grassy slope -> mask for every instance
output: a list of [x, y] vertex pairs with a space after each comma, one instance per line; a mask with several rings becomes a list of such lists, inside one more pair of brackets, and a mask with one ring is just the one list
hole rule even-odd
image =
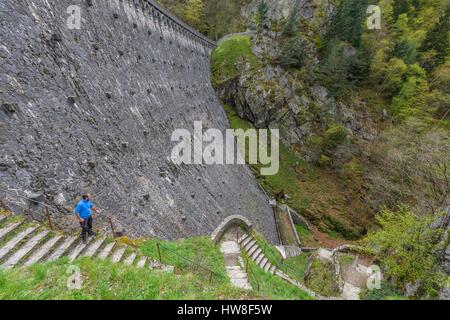
[[[365, 204], [361, 199], [360, 187], [333, 172], [306, 163], [281, 144], [280, 149], [281, 167], [279, 173], [274, 176], [264, 177], [258, 176], [259, 170], [254, 171], [263, 186], [274, 195], [284, 193], [291, 198], [286, 202], [296, 210], [309, 218], [317, 226], [319, 232], [314, 234], [310, 246], [319, 241], [329, 247], [340, 244], [339, 238], [343, 237], [349, 240], [359, 239], [365, 232], [363, 226], [371, 226], [373, 222], [368, 214]], [[236, 63], [241, 60], [245, 60], [251, 64], [252, 68], [257, 69], [261, 67], [261, 63], [252, 52], [250, 36], [236, 36], [225, 41], [213, 52], [211, 65], [213, 85], [217, 86], [237, 76]], [[230, 107], [225, 106], [232, 128], [251, 128], [251, 124], [239, 118]], [[327, 236], [320, 234], [325, 232]]]
[[[308, 164], [303, 160], [298, 157], [284, 146], [280, 143], [280, 169], [277, 175], [271, 176], [258, 176], [259, 170], [254, 170], [257, 177], [264, 188], [275, 195], [281, 192], [289, 195], [290, 198], [285, 202], [290, 206], [310, 219], [318, 224], [320, 230], [329, 236], [320, 235], [316, 232], [317, 240], [311, 234], [306, 238], [301, 239], [307, 245], [316, 245], [318, 240], [322, 241], [325, 245], [334, 245], [342, 235], [338, 233], [340, 220], [350, 218], [344, 214], [348, 214], [348, 205], [345, 200], [349, 195], [339, 179], [323, 170]], [[241, 128], [246, 129], [252, 128], [251, 123], [240, 118], [236, 113], [232, 107], [225, 105], [224, 107], [229, 119], [231, 127], [235, 129]], [[326, 214], [332, 216], [332, 221], [328, 220], [322, 220], [322, 215]], [[345, 230], [344, 232], [351, 234], [352, 230]]]
[[[147, 269], [139, 269], [133, 266], [126, 266], [96, 259], [82, 258], [70, 264], [66, 257], [50, 263], [38, 264], [28, 268], [21, 268], [4, 271], [0, 271], [0, 300], [9, 299], [85, 299], [89, 300], [102, 299], [120, 300], [125, 299], [138, 300], [169, 299], [173, 300], [182, 299], [251, 299], [255, 298], [268, 299], [309, 299], [309, 296], [297, 288], [272, 275], [266, 274], [257, 268], [252, 275], [251, 282], [260, 283], [260, 289], [255, 285], [254, 290], [249, 292], [236, 289], [232, 287], [226, 275], [222, 256], [218, 248], [207, 237], [202, 237], [170, 242], [161, 241], [161, 252], [163, 263], [175, 266], [174, 274], [161, 273]], [[82, 290], [67, 290], [67, 282], [69, 277], [68, 268], [75, 265], [79, 267], [81, 272]], [[141, 247], [142, 253], [155, 259], [159, 257], [156, 245], [156, 240], [149, 240], [144, 242], [138, 241], [132, 243]], [[210, 283], [210, 272], [195, 265], [192, 261], [199, 263], [214, 271], [214, 275]]]
[[237, 73], [235, 67], [235, 63], [241, 59], [244, 59], [254, 66], [258, 64], [257, 58], [253, 53], [251, 47], [251, 38], [248, 36], [237, 36], [224, 41], [212, 54], [212, 63], [211, 67], [212, 71], [212, 79], [213, 85], [217, 85], [237, 76]]

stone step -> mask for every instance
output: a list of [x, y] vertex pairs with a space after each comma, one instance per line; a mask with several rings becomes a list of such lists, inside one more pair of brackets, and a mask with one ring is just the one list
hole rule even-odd
[[250, 258], [254, 261], [256, 261], [256, 259], [262, 254], [262, 250], [259, 246], [257, 249], [258, 250], [256, 250], [251, 254]]
[[362, 290], [359, 288], [349, 283], [345, 282], [344, 285], [343, 289], [342, 296], [345, 300], [360, 300], [360, 296], [359, 296]]
[[268, 263], [268, 259], [265, 257], [263, 257], [263, 258], [258, 265], [260, 267], [264, 269], [267, 263]]
[[245, 251], [249, 252], [250, 249], [256, 244], [257, 244], [256, 240], [252, 239], [251, 241], [247, 243], [244, 247]]
[[272, 265], [269, 272], [273, 274], [275, 274], [276, 270], [276, 267]]
[[231, 283], [234, 287], [246, 290], [251, 290], [252, 288], [249, 282], [248, 283], [248, 279], [247, 275], [244, 270], [240, 269], [242, 268], [238, 266], [230, 266], [225, 268], [228, 276], [230, 279]]
[[286, 258], [295, 257], [299, 256], [302, 252], [301, 248], [299, 247], [291, 246], [287, 246], [286, 248], [285, 246]]
[[265, 257], [264, 253], [262, 251], [261, 254], [255, 259], [255, 263], [259, 266], [259, 265], [261, 262]]
[[76, 240], [80, 238], [74, 236], [74, 237], [70, 237], [64, 240], [64, 241], [50, 256], [47, 260], [48, 261], [53, 261], [61, 257]]
[[239, 237], [238, 242], [240, 244], [248, 238], [250, 236], [247, 234], [243, 234], [243, 235]]
[[148, 258], [144, 256], [142, 257], [141, 257], [137, 264], [138, 269], [139, 268], [143, 268], [145, 266], [147, 259]]
[[113, 254], [111, 260], [114, 263], [119, 263], [127, 248], [127, 246], [123, 246], [123, 247], [117, 249]]
[[264, 269], [267, 273], [269, 271], [272, 266], [270, 262], [268, 262], [264, 267]]
[[248, 237], [244, 239], [241, 243], [241, 246], [244, 247], [251, 241], [253, 240], [253, 238], [249, 236]]
[[3, 263], [2, 267], [8, 269], [13, 267], [35, 247], [36, 247], [39, 242], [50, 232], [48, 231], [42, 231], [36, 235], [27, 242], [18, 250], [4, 263]]
[[257, 249], [261, 250], [258, 244], [256, 242], [248, 252], [248, 254], [251, 258], [253, 254], [257, 251], [259, 250]]
[[37, 226], [31, 226], [20, 232], [16, 235], [9, 241], [0, 249], [0, 260], [2, 259], [16, 247], [16, 245], [26, 238], [29, 235], [37, 229]]
[[130, 265], [128, 266], [132, 265], [137, 255], [136, 252], [132, 252], [124, 261], [125, 266], [126, 265]]
[[77, 245], [73, 249], [68, 255], [68, 258], [70, 262], [74, 261], [81, 253], [91, 242], [91, 240], [89, 239], [86, 244], [82, 241]]
[[16, 222], [7, 225], [1, 229], [0, 230], [0, 240], [4, 238], [7, 235], [18, 227], [23, 223], [21, 222]]
[[173, 266], [161, 264], [161, 263], [155, 260], [153, 260], [149, 259], [148, 266], [149, 269], [162, 272], [172, 273], [174, 272], [174, 268]]
[[110, 242], [112, 243], [107, 244], [101, 251], [98, 256], [98, 258], [103, 260], [107, 258], [111, 252], [114, 247], [116, 243], [114, 242]]
[[98, 239], [91, 243], [83, 255], [83, 257], [93, 257], [97, 251], [102, 245], [106, 239], [105, 237]]
[[33, 253], [24, 264], [25, 266], [29, 266], [38, 262], [46, 255], [47, 255], [60, 239], [64, 237], [61, 236], [57, 236], [52, 238], [45, 243], [39, 248], [37, 252]]

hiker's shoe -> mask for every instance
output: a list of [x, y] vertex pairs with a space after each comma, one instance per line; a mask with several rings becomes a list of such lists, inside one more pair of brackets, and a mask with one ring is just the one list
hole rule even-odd
[[94, 232], [93, 232], [89, 234], [91, 236], [89, 237], [95, 238], [96, 237], [96, 233]]

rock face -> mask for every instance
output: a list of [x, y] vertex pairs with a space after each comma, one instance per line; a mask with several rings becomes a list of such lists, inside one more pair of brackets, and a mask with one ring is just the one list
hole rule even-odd
[[[267, 18], [272, 21], [277, 21], [281, 19], [286, 18], [290, 15], [293, 9], [297, 6], [299, 9], [299, 17], [306, 19], [311, 19], [314, 17], [317, 6], [317, 1], [311, 0], [268, 0], [266, 2], [268, 6]], [[258, 5], [260, 2], [260, 0], [254, 0], [249, 4], [242, 9], [242, 15], [246, 17], [251, 18], [256, 13]], [[327, 2], [329, 1], [322, 1], [320, 5], [325, 11], [328, 14], [334, 7]]]
[[[69, 29], [67, 25], [67, 8], [74, 3], [68, 0], [3, 0], [0, 4], [1, 26], [0, 69], [0, 138], [2, 151], [0, 155], [0, 188], [21, 193], [43, 193], [52, 205], [71, 209], [75, 204], [75, 196], [87, 191], [93, 194], [97, 205], [120, 220], [139, 229], [142, 235], [172, 238], [209, 234], [227, 216], [237, 214], [245, 216], [273, 242], [277, 237], [271, 208], [246, 166], [214, 166], [192, 165], [175, 166], [169, 159], [172, 148], [171, 136], [174, 129], [185, 128], [192, 132], [194, 121], [203, 121], [204, 128], [227, 129], [229, 123], [210, 82], [209, 55], [214, 45], [174, 18], [151, 1], [115, 0], [77, 1], [81, 8], [81, 29]], [[0, 190], [0, 195], [10, 201], [16, 200]]]
[[[324, 32], [324, 28], [335, 9], [331, 1], [326, 1], [319, 6], [314, 5], [314, 1], [306, 0], [295, 0], [273, 1], [269, 0], [267, 17], [269, 21], [269, 26], [261, 29], [251, 35], [252, 45], [252, 51], [259, 62], [259, 67], [238, 61], [236, 65], [238, 76], [218, 86], [218, 93], [224, 101], [235, 108], [240, 117], [247, 119], [259, 128], [279, 128], [282, 142], [289, 147], [296, 146], [301, 149], [303, 158], [309, 161], [315, 161], [320, 156], [314, 146], [310, 144], [312, 136], [321, 134], [328, 128], [327, 123], [338, 123], [345, 127], [350, 135], [356, 134], [366, 140], [372, 140], [372, 135], [368, 132], [363, 131], [364, 106], [358, 106], [362, 110], [356, 110], [357, 106], [350, 106], [337, 99], [325, 88], [313, 80], [312, 73], [317, 71], [319, 67], [319, 54], [317, 46], [312, 39], [314, 34], [319, 35]], [[296, 37], [301, 44], [304, 63], [301, 71], [293, 71], [282, 67], [280, 62], [285, 42], [282, 29], [284, 19], [292, 13], [297, 8], [296, 17], [304, 22], [308, 27], [304, 27]], [[250, 20], [259, 2], [255, 0], [241, 13]], [[350, 47], [347, 55], [352, 54]]]

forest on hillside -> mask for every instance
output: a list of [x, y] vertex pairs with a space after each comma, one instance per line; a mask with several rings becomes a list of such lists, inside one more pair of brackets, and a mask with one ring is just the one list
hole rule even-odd
[[177, 15], [190, 25], [206, 35], [213, 40], [217, 40], [225, 35], [241, 31], [245, 31], [246, 27], [246, 21], [241, 15], [241, 9], [244, 5], [249, 4], [251, 0], [200, 0], [158, 0], [162, 5]]
[[[334, 104], [344, 106], [353, 119], [363, 119], [356, 130], [346, 127], [340, 118], [330, 113], [326, 105], [317, 101], [294, 120], [311, 124], [299, 142], [290, 145], [289, 151], [302, 159], [308, 158], [317, 174], [312, 182], [297, 172], [305, 170], [281, 157], [288, 174], [262, 181], [273, 194], [289, 193], [288, 204], [309, 218], [321, 231], [353, 240], [364, 237], [365, 244], [378, 249], [378, 257], [390, 274], [402, 284], [420, 279], [422, 296], [427, 296], [442, 283], [442, 272], [435, 267], [440, 263], [434, 254], [450, 241], [441, 231], [429, 231], [427, 226], [439, 220], [450, 204], [450, 0], [333, 0], [293, 1], [289, 14], [277, 20], [273, 18], [273, 0], [240, 1], [232, 0], [160, 0], [161, 3], [214, 40], [231, 33], [253, 30], [257, 33], [251, 38], [235, 38], [220, 46], [212, 56], [213, 83], [223, 95], [231, 80], [244, 86], [239, 93], [239, 100], [245, 95], [247, 107], [263, 95], [268, 101], [259, 111], [277, 113], [276, 108], [286, 109], [291, 108], [276, 101], [304, 101], [317, 86], [325, 87]], [[372, 5], [378, 6], [380, 14], [379, 27], [368, 28], [368, 8]], [[283, 77], [300, 93], [292, 99], [276, 88]], [[280, 75], [267, 79], [267, 70], [280, 70], [284, 70]], [[251, 16], [243, 16], [243, 9], [250, 5], [255, 6]], [[305, 205], [309, 187], [312, 195]], [[313, 211], [325, 211], [319, 218]], [[226, 95], [229, 102], [236, 92]], [[241, 60], [245, 61], [250, 68], [242, 67]], [[328, 215], [335, 210], [342, 212], [337, 215]], [[342, 192], [342, 199], [335, 195]]]

